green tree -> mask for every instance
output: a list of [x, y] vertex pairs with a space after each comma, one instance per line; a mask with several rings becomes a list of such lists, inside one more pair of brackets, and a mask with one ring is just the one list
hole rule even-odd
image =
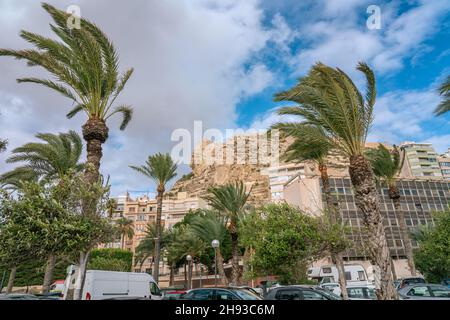
[[155, 244], [155, 257], [153, 274], [153, 278], [158, 282], [159, 278], [159, 269], [161, 254], [161, 245], [162, 223], [161, 224], [162, 216], [162, 211], [163, 199], [166, 188], [166, 184], [172, 180], [176, 176], [177, 166], [173, 161], [169, 154], [161, 154], [159, 153], [149, 157], [144, 166], [129, 166], [134, 170], [153, 180], [157, 185], [157, 217], [156, 222], [157, 230]]
[[226, 223], [225, 219], [214, 212], [207, 212], [205, 216], [198, 215], [193, 218], [190, 224], [191, 229], [194, 234], [199, 237], [212, 252], [215, 250], [211, 247], [212, 240], [218, 240], [220, 244], [219, 248], [216, 249], [217, 259], [217, 271], [220, 277], [221, 284], [226, 286], [228, 283], [224, 267], [224, 257], [222, 252], [230, 246], [231, 242], [230, 235], [226, 227]]
[[234, 184], [229, 184], [222, 186], [209, 188], [208, 193], [204, 198], [212, 208], [219, 212], [228, 219], [227, 227], [231, 237], [232, 255], [232, 267], [231, 284], [236, 285], [239, 283], [240, 276], [239, 257], [240, 257], [239, 250], [239, 240], [238, 223], [240, 218], [245, 214], [245, 209], [252, 190], [246, 192], [243, 182], [239, 182]]
[[390, 151], [384, 146], [380, 144], [377, 149], [368, 149], [366, 152], [367, 157], [371, 163], [375, 176], [380, 179], [384, 180], [387, 185], [389, 197], [393, 202], [395, 210], [398, 216], [399, 226], [400, 232], [404, 245], [409, 267], [413, 276], [416, 276], [416, 270], [413, 257], [413, 252], [405, 217], [401, 205], [400, 200], [401, 198], [400, 191], [397, 185], [397, 180], [403, 167], [405, 158], [400, 155], [400, 152], [397, 146], [393, 147], [392, 151]]
[[436, 115], [442, 115], [450, 111], [450, 76], [448, 76], [446, 80], [441, 86], [439, 89], [440, 93], [440, 94], [443, 98], [443, 100], [437, 108], [435, 112]]
[[364, 154], [366, 139], [374, 117], [373, 112], [376, 99], [376, 86], [374, 72], [364, 63], [360, 63], [357, 68], [366, 77], [367, 85], [365, 96], [360, 92], [348, 75], [341, 70], [332, 68], [318, 62], [311, 70], [306, 77], [302, 78], [297, 85], [288, 91], [276, 94], [275, 101], [293, 101], [297, 106], [282, 108], [277, 112], [281, 115], [292, 115], [302, 117], [296, 125], [316, 126], [321, 128], [329, 142], [336, 150], [346, 155], [349, 160], [349, 173], [354, 188], [356, 204], [363, 215], [369, 238], [368, 248], [372, 261], [380, 268], [380, 287], [378, 294], [380, 299], [395, 299], [397, 295], [393, 283], [390, 254], [382, 221], [379, 199], [372, 167]]
[[115, 223], [121, 238], [121, 249], [124, 249], [125, 243], [125, 239], [126, 237], [131, 238], [133, 238], [134, 234], [134, 221], [126, 218], [121, 218], [115, 221]]
[[7, 146], [7, 142], [8, 144], [7, 140], [1, 140], [0, 138], [0, 153], [5, 151]]
[[[326, 207], [326, 212], [329, 221], [333, 224], [340, 222], [339, 208], [334, 202], [332, 196], [329, 179], [327, 162], [327, 158], [332, 150], [333, 146], [328, 140], [320, 127], [315, 126], [303, 125], [299, 126], [295, 123], [278, 123], [272, 128], [280, 130], [283, 135], [295, 139], [288, 147], [283, 157], [286, 162], [298, 162], [311, 161], [317, 165], [321, 176], [322, 184], [325, 197]], [[342, 293], [344, 300], [348, 299], [343, 258], [341, 253], [331, 250], [331, 257], [333, 262], [336, 266], [339, 274], [338, 280], [342, 289]]]
[[[282, 283], [287, 284], [298, 284], [304, 282], [307, 277], [307, 266], [312, 262], [328, 254], [331, 240], [340, 242], [341, 247], [345, 241], [339, 236], [341, 232], [332, 232], [332, 237], [324, 231], [324, 225], [328, 229], [329, 224], [323, 225], [320, 220], [305, 214], [297, 209], [286, 204], [277, 205], [272, 204], [256, 210], [252, 215], [252, 219], [245, 224], [249, 231], [243, 231], [245, 238], [253, 238], [252, 243], [255, 251], [250, 262], [254, 273], [259, 276], [270, 274], [279, 276]], [[252, 232], [257, 229], [257, 233]]]
[[[79, 172], [83, 169], [83, 165], [79, 161], [81, 156], [83, 144], [80, 137], [74, 130], [67, 133], [61, 133], [57, 135], [47, 133], [45, 134], [37, 134], [36, 137], [43, 142], [39, 143], [29, 143], [12, 151], [12, 155], [6, 161], [15, 164], [20, 163], [22, 165], [0, 176], [0, 184], [15, 189], [19, 188], [26, 181], [41, 181], [44, 183], [60, 183], [65, 176]], [[47, 265], [43, 286], [43, 293], [48, 293], [53, 280], [53, 274], [57, 257], [57, 252], [48, 252]], [[63, 201], [63, 199], [58, 200]]]
[[424, 275], [428, 282], [433, 283], [438, 283], [443, 280], [450, 277], [450, 207], [447, 211], [434, 214], [434, 226], [421, 226], [413, 235], [419, 246], [419, 248], [414, 251], [414, 258], [417, 269]]
[[107, 201], [106, 207], [108, 215], [109, 218], [112, 219], [114, 214], [114, 212], [117, 208], [118, 204], [116, 199], [112, 198]]

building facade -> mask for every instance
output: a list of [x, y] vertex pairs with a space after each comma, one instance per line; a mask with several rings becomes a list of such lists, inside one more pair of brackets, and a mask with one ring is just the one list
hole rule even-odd
[[[411, 231], [419, 226], [433, 223], [433, 212], [444, 211], [450, 203], [450, 181], [438, 180], [408, 179], [399, 179], [398, 184], [401, 194], [401, 208], [405, 216], [407, 226]], [[342, 222], [349, 227], [350, 232], [349, 237], [353, 245], [344, 252], [344, 258], [348, 261], [359, 261], [368, 262], [368, 251], [366, 247], [367, 237], [364, 231], [363, 215], [357, 208], [351, 182], [348, 177], [333, 177], [329, 180], [335, 202], [339, 205]], [[406, 276], [410, 275], [407, 265], [403, 241], [400, 232], [397, 212], [394, 209], [392, 201], [389, 197], [387, 185], [382, 185], [379, 189], [381, 209], [389, 248], [394, 261], [397, 276]], [[319, 178], [309, 178], [303, 179], [299, 177], [289, 182], [285, 187], [286, 201], [291, 204], [297, 206], [301, 209], [314, 215], [320, 215], [325, 205], [321, 182]], [[417, 247], [417, 243], [412, 241], [413, 248]]]
[[443, 178], [447, 180], [450, 180], [450, 155], [446, 156], [447, 155], [442, 155], [444, 156], [438, 157], [439, 168], [440, 167]]
[[405, 153], [405, 159], [404, 170], [408, 171], [407, 175], [418, 178], [432, 178], [443, 179], [442, 173], [438, 161], [438, 155], [431, 144], [426, 143], [404, 142], [400, 146]]
[[[146, 237], [148, 225], [156, 223], [157, 203], [155, 199], [151, 199], [146, 195], [135, 198], [131, 198], [129, 194], [117, 198], [117, 207], [113, 214], [113, 219], [116, 220], [122, 217], [133, 221], [134, 235], [132, 238], [125, 236], [123, 249], [131, 251], [135, 253], [137, 247], [140, 243]], [[166, 197], [163, 201], [162, 220], [162, 224], [165, 229], [171, 229], [176, 224], [182, 221], [184, 217], [190, 210], [194, 210], [202, 208], [206, 208], [206, 204], [204, 200], [194, 197], [190, 197], [184, 192], [179, 192], [176, 197]], [[137, 265], [133, 268], [135, 272], [151, 272], [152, 262], [150, 257], [142, 265]], [[117, 242], [106, 245], [106, 247], [118, 248], [122, 248], [122, 242], [119, 238]], [[163, 275], [168, 272], [167, 267], [162, 260], [160, 274]]]

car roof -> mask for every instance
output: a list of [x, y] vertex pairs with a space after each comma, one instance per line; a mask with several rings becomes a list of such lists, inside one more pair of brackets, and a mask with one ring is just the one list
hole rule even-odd
[[407, 291], [408, 290], [415, 287], [428, 286], [435, 286], [449, 289], [445, 286], [440, 284], [428, 283], [414, 283], [416, 284], [411, 284], [404, 287], [399, 290], [399, 292]]

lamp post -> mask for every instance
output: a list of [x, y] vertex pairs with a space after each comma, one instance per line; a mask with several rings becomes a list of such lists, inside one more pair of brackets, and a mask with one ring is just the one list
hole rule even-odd
[[217, 249], [218, 249], [220, 245], [220, 241], [218, 240], [213, 240], [211, 245], [214, 249], [215, 259], [215, 286], [217, 289]]
[[188, 263], [188, 289], [192, 289], [192, 257], [191, 255], [187, 255], [186, 259]]

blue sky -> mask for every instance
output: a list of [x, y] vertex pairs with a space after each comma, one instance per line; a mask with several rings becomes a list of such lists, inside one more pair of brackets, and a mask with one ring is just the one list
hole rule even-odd
[[[436, 119], [432, 112], [440, 101], [436, 88], [450, 72], [450, 2], [446, 0], [407, 0], [379, 1], [357, 0], [152, 0], [115, 1], [103, 0], [48, 0], [62, 10], [71, 5], [79, 5], [82, 14], [102, 27], [114, 42], [120, 55], [121, 68], [135, 67], [135, 73], [118, 102], [133, 105], [136, 115], [125, 133], [118, 130], [119, 118], [110, 121], [111, 137], [104, 147], [103, 174], [111, 176], [114, 196], [129, 190], [154, 190], [154, 185], [129, 169], [127, 165], [144, 163], [148, 156], [157, 152], [170, 152], [176, 142], [170, 140], [172, 132], [181, 128], [192, 130], [194, 121], [202, 120], [204, 128], [266, 128], [279, 119], [273, 111], [279, 106], [271, 100], [274, 94], [291, 86], [318, 61], [343, 69], [360, 85], [364, 85], [363, 78], [354, 70], [358, 61], [365, 61], [375, 70], [378, 86], [378, 99], [375, 112], [375, 121], [368, 140], [393, 143], [405, 141], [432, 142], [440, 153], [450, 147], [450, 114]], [[80, 129], [85, 120], [82, 116], [70, 120], [64, 117], [72, 105], [64, 98], [37, 86], [17, 84], [14, 79], [25, 76], [46, 76], [44, 72], [7, 58], [0, 58], [0, 137], [8, 137], [11, 149], [33, 140], [37, 132], [61, 132]], [[17, 35], [23, 29], [51, 36], [48, 26], [49, 18], [36, 0], [0, 0], [1, 47], [21, 49], [28, 45]], [[366, 25], [368, 5], [378, 5], [381, 12], [381, 30], [369, 30]], [[12, 169], [3, 162], [11, 153], [0, 154], [0, 173]], [[183, 165], [180, 175], [189, 169]]]

